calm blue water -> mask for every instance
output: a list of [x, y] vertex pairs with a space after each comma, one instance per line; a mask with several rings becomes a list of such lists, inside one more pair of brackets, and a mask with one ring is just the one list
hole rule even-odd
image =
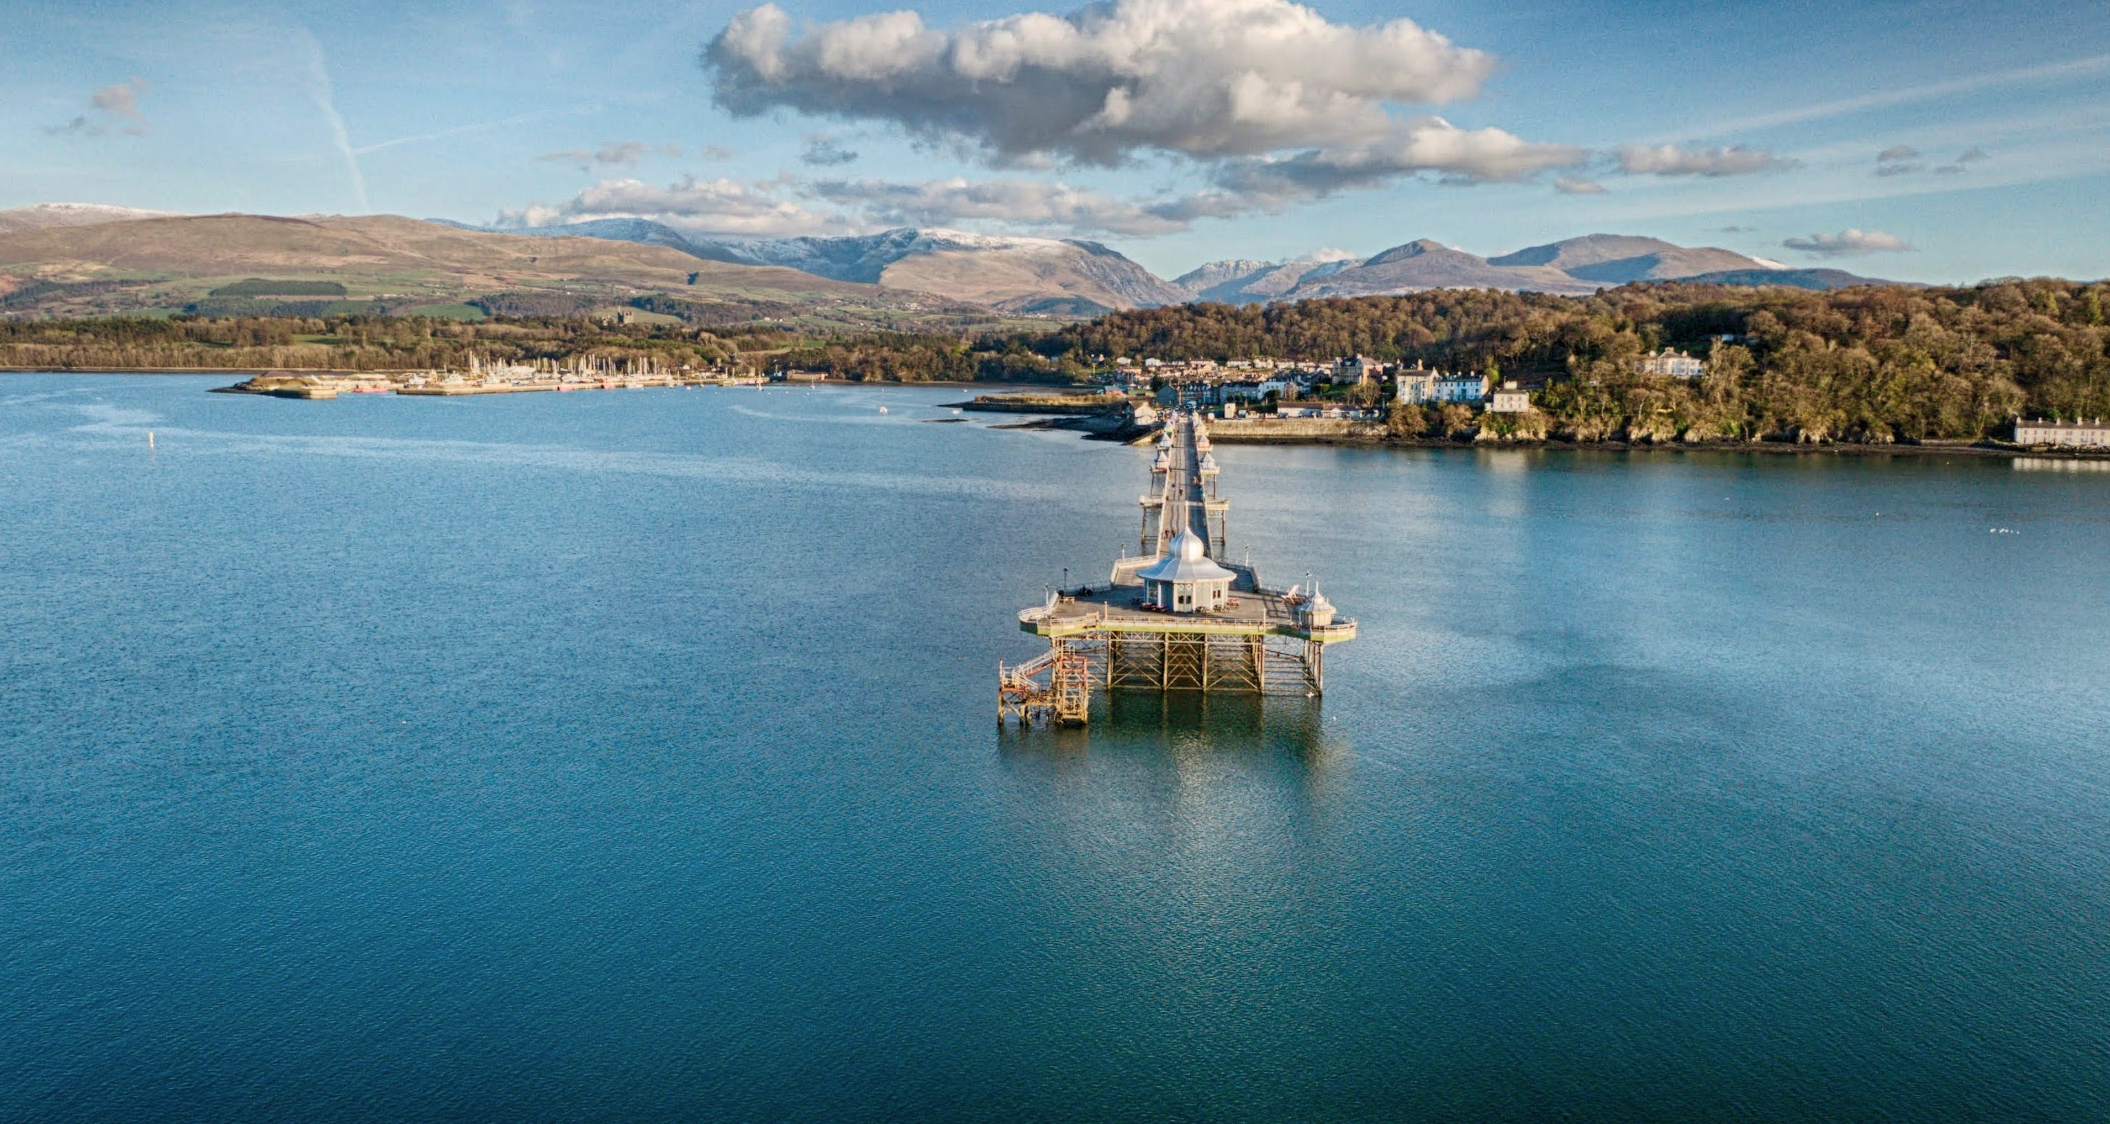
[[2110, 1105], [2110, 473], [2023, 470], [1999, 461], [1226, 448], [1232, 539], [1279, 581], [1314, 570], [1363, 635], [1333, 655], [1324, 702], [1122, 698], [1085, 733], [998, 735], [992, 718], [994, 662], [1034, 652], [1013, 618], [1067, 567], [1081, 580], [1132, 540], [1146, 453], [1053, 435], [923, 423], [959, 391], [668, 391], [307, 403], [201, 393], [226, 379], [0, 376], [0, 1120], [731, 1120], [2105, 1119]]

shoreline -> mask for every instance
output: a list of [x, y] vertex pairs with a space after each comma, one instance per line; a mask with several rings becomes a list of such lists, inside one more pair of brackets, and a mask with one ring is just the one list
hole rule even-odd
[[1590, 451], [1675, 454], [1710, 453], [1747, 453], [1784, 456], [1821, 455], [1848, 457], [1897, 457], [1962, 456], [1992, 459], [2041, 458], [2086, 461], [2110, 461], [2110, 450], [2012, 445], [1991, 440], [1922, 442], [1917, 444], [1805, 443], [1762, 441], [1686, 443], [1672, 442], [1564, 441], [1553, 439], [1538, 441], [1486, 441], [1425, 438], [1371, 438], [1312, 436], [1222, 436], [1212, 431], [1212, 439], [1218, 444], [1289, 446], [1301, 445], [1377, 449], [1433, 449], [1463, 451]]
[[[176, 375], [257, 377], [270, 375], [385, 378], [426, 373], [425, 369], [358, 369], [277, 367], [273, 368], [108, 368], [54, 368], [47, 366], [20, 366], [0, 365], [0, 374], [153, 376]], [[1048, 384], [1033, 384], [939, 380], [910, 382], [867, 380], [828, 379], [824, 380], [770, 380], [766, 386], [891, 389], [940, 388], [1031, 392], [1049, 389]]]
[[[1846, 442], [1806, 443], [1780, 441], [1678, 442], [1565, 441], [1559, 439], [1482, 441], [1470, 439], [1312, 434], [1263, 435], [1216, 430], [1211, 435], [1218, 444], [1388, 449], [1597, 451], [1653, 454], [1740, 453], [1782, 456], [1899, 457], [1958, 456], [1992, 459], [2032, 458], [2084, 462], [2110, 461], [2110, 449], [2022, 446], [1990, 439], [1871, 444]], [[961, 402], [940, 404], [977, 412], [1035, 415], [1038, 421], [997, 425], [998, 429], [1069, 430], [1088, 440], [1125, 441], [1150, 430], [1146, 427], [1091, 425], [1098, 410], [1033, 408], [1021, 405]], [[909, 382], [821, 380], [810, 382], [769, 382], [759, 388], [813, 386], [876, 389], [969, 388], [1034, 393], [1057, 389], [1041, 384], [945, 381]], [[264, 374], [257, 369], [157, 368], [95, 369], [0, 366], [0, 374], [160, 376], [169, 375], [227, 376]], [[383, 377], [412, 371], [279, 368], [274, 371], [296, 376]], [[297, 397], [224, 387], [212, 391], [283, 397]], [[469, 393], [500, 393], [495, 389]]]

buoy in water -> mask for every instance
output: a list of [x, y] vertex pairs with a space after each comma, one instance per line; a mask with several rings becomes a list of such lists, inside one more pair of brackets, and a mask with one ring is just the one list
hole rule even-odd
[[152, 430], [148, 432], [149, 444], [150, 450], [155, 449], [155, 436]]
[[888, 408], [883, 405], [877, 408], [880, 414], [888, 414]]

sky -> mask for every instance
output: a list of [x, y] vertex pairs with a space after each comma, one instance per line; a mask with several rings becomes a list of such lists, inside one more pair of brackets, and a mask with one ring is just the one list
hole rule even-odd
[[1914, 0], [1737, 2], [1633, 0], [1325, 0], [1111, 0], [1088, 7], [942, 2], [901, 9], [857, 0], [691, 3], [590, 0], [222, 2], [9, 0], [0, 49], [0, 207], [82, 201], [188, 213], [389, 213], [483, 224], [543, 225], [617, 216], [649, 217], [698, 235], [760, 237], [860, 233], [904, 225], [1094, 239], [1169, 277], [1209, 260], [1374, 252], [1423, 237], [1489, 256], [1587, 232], [1638, 234], [1883, 277], [1954, 283], [2005, 275], [2110, 276], [2110, 5], [2097, 0]]

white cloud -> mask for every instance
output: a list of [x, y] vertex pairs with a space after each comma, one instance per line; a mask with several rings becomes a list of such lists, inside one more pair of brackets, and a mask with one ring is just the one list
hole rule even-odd
[[631, 179], [606, 180], [591, 186], [560, 206], [536, 205], [500, 214], [501, 225], [540, 227], [557, 226], [603, 218], [641, 218], [661, 222], [692, 233], [732, 236], [782, 236], [815, 233], [841, 226], [840, 216], [818, 213], [785, 196], [785, 185], [778, 183], [745, 183], [729, 179], [700, 180], [692, 176], [662, 187]]
[[[662, 189], [632, 179], [604, 181], [559, 207], [535, 206], [505, 218], [536, 226], [608, 217], [645, 217], [684, 229], [728, 235], [782, 235], [896, 226], [987, 225], [1147, 237], [1187, 229], [1196, 220], [1278, 212], [1294, 204], [1418, 171], [1471, 181], [1520, 179], [1546, 168], [1579, 164], [1588, 154], [1573, 147], [1531, 144], [1498, 129], [1463, 130], [1434, 117], [1404, 124], [1400, 135], [1386, 143], [1309, 151], [1285, 157], [1223, 161], [1213, 169], [1210, 189], [1183, 195], [1128, 200], [1052, 181], [1021, 178], [977, 179], [954, 177], [907, 183], [869, 179], [802, 182], [785, 179], [758, 184], [692, 178]], [[808, 208], [795, 200], [801, 197], [829, 204], [828, 210]]]
[[1607, 190], [1602, 184], [1586, 178], [1570, 176], [1561, 176], [1556, 179], [1554, 186], [1557, 193], [1575, 195], [1590, 195], [1605, 194]]
[[957, 177], [914, 183], [899, 183], [871, 180], [815, 183], [808, 189], [819, 198], [854, 209], [869, 223], [890, 226], [948, 225], [989, 222], [1008, 227], [1058, 228], [1071, 232], [1093, 232], [1148, 236], [1184, 228], [1188, 220], [1177, 215], [1160, 213], [1151, 205], [1113, 198], [1090, 190], [1037, 180], [1009, 179], [976, 181]]
[[[1363, 26], [1338, 24], [1291, 0], [1107, 0], [1065, 15], [1036, 11], [936, 30], [907, 9], [800, 26], [773, 3], [738, 13], [704, 51], [718, 104], [739, 116], [789, 110], [814, 116], [890, 123], [925, 143], [1013, 171], [1045, 171], [1065, 165], [1118, 165], [1155, 154], [1188, 163], [1208, 184], [1202, 192], [1151, 199], [1117, 199], [1050, 181], [941, 179], [909, 184], [844, 181], [812, 189], [870, 218], [904, 222], [987, 221], [1144, 235], [1185, 228], [1198, 219], [1280, 212], [1298, 203], [1420, 175], [1450, 184], [1516, 181], [1587, 163], [1590, 154], [1575, 146], [1531, 142], [1497, 127], [1463, 129], [1438, 116], [1395, 113], [1395, 107], [1474, 97], [1494, 69], [1495, 60], [1405, 19]], [[811, 137], [801, 160], [825, 167], [854, 155]]]
[[1690, 149], [1670, 144], [1657, 146], [1625, 145], [1616, 150], [1615, 157], [1620, 171], [1629, 174], [1645, 174], [1661, 176], [1686, 176], [1723, 177], [1782, 171], [1798, 166], [1799, 162], [1778, 156], [1767, 150], [1736, 146], [1707, 149]]
[[788, 14], [771, 3], [739, 13], [705, 51], [720, 106], [749, 116], [783, 108], [826, 117], [888, 121], [927, 138], [967, 141], [998, 162], [1049, 155], [1089, 164], [1115, 164], [1149, 150], [1211, 161], [1316, 146], [1380, 146], [1400, 141], [1403, 127], [1386, 112], [1385, 104], [1430, 104], [1475, 96], [1493, 69], [1494, 59], [1403, 19], [1364, 27], [1333, 24], [1310, 8], [1283, 0], [1113, 0], [1066, 15], [1032, 12], [937, 31], [912, 11], [895, 11], [795, 28]]
[[1850, 228], [1834, 233], [1815, 233], [1787, 238], [1781, 244], [1788, 249], [1821, 257], [1843, 257], [1885, 252], [1907, 252], [1914, 249], [1901, 238], [1884, 232]]
[[1324, 197], [1346, 189], [1375, 186], [1406, 174], [1428, 173], [1452, 183], [1524, 180], [1551, 168], [1574, 167], [1587, 160], [1587, 152], [1573, 146], [1532, 143], [1497, 128], [1462, 130], [1439, 117], [1400, 123], [1396, 135], [1377, 143], [1316, 149], [1283, 157], [1253, 158], [1224, 162], [1211, 175], [1217, 190], [1188, 197], [1177, 205], [1164, 205], [1159, 210], [1189, 218], [1222, 217], [1257, 211], [1275, 214], [1293, 204]]

